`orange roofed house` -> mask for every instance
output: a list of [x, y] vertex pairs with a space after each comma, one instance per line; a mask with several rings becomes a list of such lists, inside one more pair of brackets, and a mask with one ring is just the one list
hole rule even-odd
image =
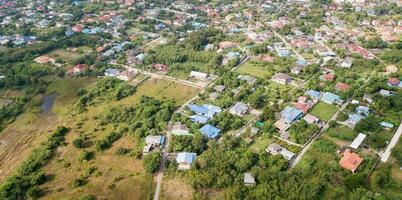
[[360, 165], [362, 163], [363, 159], [357, 154], [352, 152], [348, 149], [344, 151], [342, 159], [339, 162], [340, 166], [348, 170], [352, 171], [352, 173], [354, 173]]

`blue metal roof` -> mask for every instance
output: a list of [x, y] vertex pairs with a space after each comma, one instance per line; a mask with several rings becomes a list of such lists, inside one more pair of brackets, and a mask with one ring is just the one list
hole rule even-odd
[[296, 120], [302, 116], [303, 112], [301, 110], [287, 106], [281, 113], [282, 116], [285, 121], [289, 123], [294, 122], [292, 121]]
[[214, 139], [218, 137], [220, 132], [221, 132], [221, 130], [212, 125], [208, 124], [207, 124], [203, 126], [200, 130], [201, 133], [205, 136], [210, 139]]
[[193, 163], [193, 161], [194, 161], [196, 157], [196, 153], [181, 152], [177, 154], [176, 161], [178, 163]]
[[313, 90], [309, 90], [305, 92], [307, 93], [306, 94], [310, 96], [318, 99], [319, 98], [321, 93], [318, 91]]
[[188, 106], [190, 110], [197, 114], [197, 115], [201, 115], [206, 116], [210, 118], [211, 118], [216, 114], [222, 111], [220, 107], [212, 105], [207, 104], [201, 105], [203, 106], [192, 104]]
[[202, 106], [191, 104], [190, 106], [189, 104], [189, 109], [195, 113], [205, 115], [207, 115], [209, 111], [209, 109]]
[[349, 121], [355, 124], [361, 121], [364, 117], [358, 114], [350, 114], [349, 117], [348, 121]]
[[329, 92], [328, 92], [324, 93], [324, 94], [322, 98], [322, 101], [329, 103], [334, 103], [340, 99], [341, 98], [337, 95]]

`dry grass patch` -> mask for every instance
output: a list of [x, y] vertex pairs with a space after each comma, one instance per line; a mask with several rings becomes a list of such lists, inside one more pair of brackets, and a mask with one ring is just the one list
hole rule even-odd
[[176, 177], [164, 177], [162, 182], [161, 195], [160, 199], [165, 200], [179, 200], [177, 199], [184, 200], [188, 200], [193, 199], [193, 195], [194, 191], [191, 186], [187, 184], [184, 180]]

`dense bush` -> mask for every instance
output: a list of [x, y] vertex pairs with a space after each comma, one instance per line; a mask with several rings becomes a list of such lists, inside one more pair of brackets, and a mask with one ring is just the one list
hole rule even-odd
[[160, 154], [156, 152], [152, 152], [145, 156], [143, 160], [143, 164], [146, 171], [150, 173], [154, 173], [159, 170], [161, 160], [161, 156]]
[[96, 149], [100, 151], [103, 151], [111, 147], [113, 143], [114, 142], [118, 140], [122, 135], [121, 133], [111, 132], [104, 138], [97, 141], [96, 142]]
[[96, 87], [89, 93], [81, 97], [80, 98], [77, 104], [78, 111], [82, 112], [83, 111], [96, 100], [101, 101], [119, 100], [132, 94], [135, 92], [135, 87], [132, 86], [120, 80], [112, 78], [106, 78], [98, 80]]

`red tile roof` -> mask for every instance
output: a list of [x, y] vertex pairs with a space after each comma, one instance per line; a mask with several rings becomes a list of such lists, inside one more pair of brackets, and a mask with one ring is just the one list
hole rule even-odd
[[345, 83], [339, 82], [335, 85], [335, 89], [338, 90], [343, 91], [347, 91], [350, 87], [351, 86]]
[[401, 81], [397, 78], [389, 78], [388, 80], [388, 84], [393, 85], [398, 85], [400, 82]]
[[348, 149], [343, 153], [343, 157], [342, 158], [339, 162], [339, 163], [341, 166], [342, 167], [353, 172], [355, 172], [362, 162], [364, 160], [358, 154], [354, 153], [353, 153]]

